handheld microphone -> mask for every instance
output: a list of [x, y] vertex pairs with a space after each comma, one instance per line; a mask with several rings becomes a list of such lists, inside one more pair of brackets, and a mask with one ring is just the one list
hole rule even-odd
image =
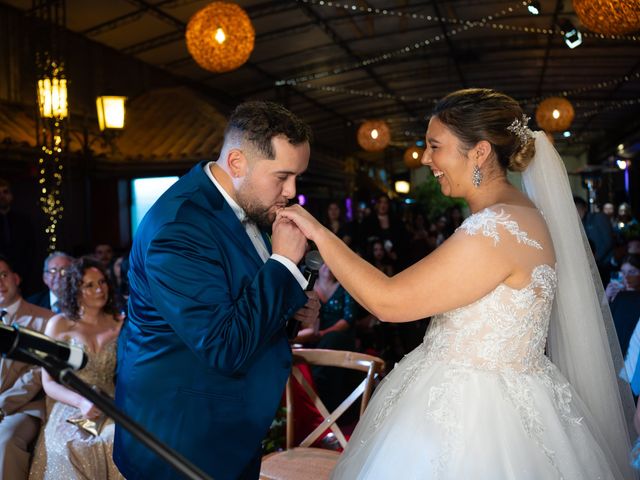
[[[318, 276], [318, 271], [324, 262], [318, 250], [311, 250], [305, 256], [303, 274], [304, 278], [308, 281], [305, 291], [312, 291]], [[287, 337], [291, 340], [297, 336], [300, 326], [300, 322], [292, 318], [288, 322], [286, 326]]]
[[320, 268], [324, 262], [318, 250], [313, 250], [308, 252], [305, 256], [305, 266], [303, 271], [303, 275], [308, 282], [308, 284], [305, 291], [312, 291], [316, 280], [318, 276], [318, 272]]
[[0, 352], [4, 357], [27, 363], [33, 363], [32, 359], [23, 352], [27, 351], [43, 355], [49, 355], [60, 361], [65, 363], [75, 370], [83, 369], [89, 359], [81, 348], [52, 338], [30, 329], [19, 326], [15, 324], [11, 326], [0, 325]]

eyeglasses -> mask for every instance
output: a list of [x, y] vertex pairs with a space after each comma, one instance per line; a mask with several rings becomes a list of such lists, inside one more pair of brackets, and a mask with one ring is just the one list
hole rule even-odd
[[58, 276], [63, 276], [67, 273], [65, 268], [58, 268], [54, 267], [49, 269], [44, 270], [44, 273], [53, 276], [60, 275]]

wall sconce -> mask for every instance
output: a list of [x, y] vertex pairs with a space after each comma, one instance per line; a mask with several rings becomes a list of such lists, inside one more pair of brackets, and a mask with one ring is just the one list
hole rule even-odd
[[122, 96], [99, 96], [96, 100], [97, 111], [99, 127], [102, 132], [116, 130], [123, 130], [125, 123], [125, 105], [126, 97]]

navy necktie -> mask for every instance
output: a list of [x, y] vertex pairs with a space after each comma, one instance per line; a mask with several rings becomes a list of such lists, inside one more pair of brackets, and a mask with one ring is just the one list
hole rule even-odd
[[[4, 325], [5, 322], [5, 317], [7, 316], [8, 312], [7, 310], [3, 309], [1, 310], [0, 311], [0, 319]], [[8, 323], [8, 318], [7, 321]]]

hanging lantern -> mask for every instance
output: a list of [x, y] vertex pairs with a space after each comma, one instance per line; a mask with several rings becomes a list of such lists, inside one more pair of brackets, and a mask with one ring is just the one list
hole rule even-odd
[[46, 68], [47, 72], [39, 79], [37, 84], [38, 90], [38, 101], [40, 114], [41, 118], [54, 118], [60, 120], [67, 118], [68, 114], [67, 89], [67, 81], [64, 75], [62, 66], [58, 66], [55, 62], [50, 62]]
[[640, 0], [573, 0], [573, 4], [575, 12], [584, 26], [593, 32], [608, 35], [622, 35], [630, 33], [640, 29]]
[[539, 126], [544, 130], [548, 132], [554, 132], [567, 130], [573, 121], [575, 114], [572, 104], [565, 97], [551, 97], [542, 101], [538, 106], [536, 110], [536, 120]]
[[371, 120], [363, 123], [358, 130], [357, 139], [360, 146], [366, 151], [375, 152], [384, 150], [390, 144], [390, 131], [387, 123], [381, 120]]
[[186, 43], [189, 52], [194, 59], [203, 69], [217, 73], [230, 71], [239, 67], [247, 61], [254, 47], [255, 31], [249, 17], [245, 11], [237, 5], [224, 2], [214, 2], [200, 10], [191, 17], [186, 30]]
[[424, 151], [424, 149], [415, 146], [409, 148], [404, 152], [403, 159], [406, 166], [410, 169], [414, 169], [418, 168], [422, 165], [421, 161]]

